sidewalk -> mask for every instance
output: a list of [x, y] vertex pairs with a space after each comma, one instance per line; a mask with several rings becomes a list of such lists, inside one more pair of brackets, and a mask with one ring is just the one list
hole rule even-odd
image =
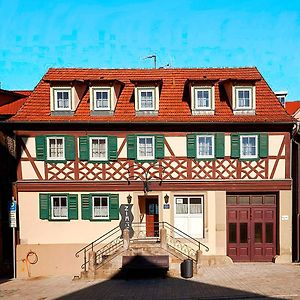
[[237, 263], [232, 265], [213, 267], [204, 267], [202, 275], [195, 276], [191, 279], [172, 278], [162, 279], [132, 280], [96, 280], [91, 282], [85, 281], [74, 281], [68, 276], [60, 277], [38, 278], [34, 278], [27, 280], [22, 280], [18, 279], [0, 283], [0, 299], [19, 299], [23, 300], [30, 299], [42, 300], [55, 299], [132, 299], [155, 300], [162, 299], [166, 300], [181, 299], [187, 300], [194, 299], [265, 299], [300, 299], [300, 264], [287, 264], [283, 265], [268, 263]]

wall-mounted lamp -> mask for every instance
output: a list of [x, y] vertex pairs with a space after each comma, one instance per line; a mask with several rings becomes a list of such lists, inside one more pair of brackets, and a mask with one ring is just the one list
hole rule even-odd
[[127, 200], [128, 204], [130, 204], [132, 200], [132, 196], [130, 194], [127, 196]]
[[168, 204], [169, 200], [169, 196], [167, 193], [164, 197], [165, 204]]

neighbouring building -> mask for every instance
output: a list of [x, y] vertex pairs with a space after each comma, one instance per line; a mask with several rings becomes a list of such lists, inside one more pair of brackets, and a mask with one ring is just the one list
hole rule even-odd
[[[2, 123], [0, 123], [0, 200], [0, 275], [11, 275], [13, 262], [12, 261], [12, 230], [9, 226], [8, 213], [8, 207], [9, 203], [12, 198], [12, 183], [16, 181], [16, 162], [15, 139], [13, 131], [8, 127]], [[0, 89], [0, 122], [7, 120], [13, 116], [20, 108], [32, 91], [11, 91]]]
[[203, 252], [202, 259], [208, 262], [218, 257], [219, 261], [273, 261], [277, 263], [292, 262], [292, 216], [291, 135], [293, 128], [293, 119], [284, 109], [258, 70], [254, 67], [244, 68], [161, 69], [49, 69], [16, 115], [4, 123], [13, 130], [16, 137], [18, 165], [15, 187], [19, 210], [19, 243], [17, 247], [17, 271], [19, 278], [30, 275], [79, 274], [82, 261], [74, 256], [79, 249], [118, 226], [120, 221], [119, 207], [131, 202], [134, 221], [144, 227], [145, 239], [159, 236], [158, 222], [166, 222], [208, 247], [209, 251]]

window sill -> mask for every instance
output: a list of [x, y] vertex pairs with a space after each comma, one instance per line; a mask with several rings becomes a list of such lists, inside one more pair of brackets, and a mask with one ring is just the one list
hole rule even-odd
[[195, 109], [193, 110], [192, 111], [192, 115], [214, 115], [215, 113], [215, 111], [213, 110], [208, 109], [206, 110]]
[[138, 110], [140, 111], [136, 111], [136, 116], [156, 116], [158, 115], [158, 111], [152, 110], [144, 110], [146, 111]]
[[74, 111], [68, 110], [63, 110], [61, 111], [51, 111], [51, 116], [72, 116], [74, 115]]
[[255, 115], [256, 113], [254, 109], [235, 109], [237, 110], [233, 110], [234, 115]]
[[90, 111], [90, 115], [93, 116], [112, 116], [114, 115], [114, 111], [110, 110], [92, 110], [94, 111]]

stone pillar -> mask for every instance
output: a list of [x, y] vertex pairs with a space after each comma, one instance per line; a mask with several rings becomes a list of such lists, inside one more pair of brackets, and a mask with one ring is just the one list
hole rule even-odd
[[200, 249], [196, 251], [196, 260], [197, 266], [200, 266], [201, 262], [202, 252]]
[[91, 250], [88, 254], [89, 261], [88, 266], [88, 277], [90, 278], [94, 278], [94, 277], [96, 273], [96, 252], [92, 251]]
[[128, 250], [129, 248], [130, 240], [129, 233], [129, 229], [125, 228], [123, 231], [123, 248], [124, 250]]
[[167, 247], [167, 230], [165, 228], [161, 228], [160, 231], [160, 244], [161, 248], [166, 249]]

